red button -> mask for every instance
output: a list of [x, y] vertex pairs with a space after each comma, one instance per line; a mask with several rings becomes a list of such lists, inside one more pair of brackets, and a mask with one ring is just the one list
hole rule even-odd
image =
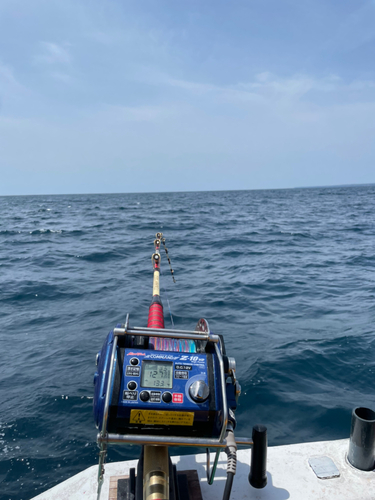
[[181, 393], [173, 393], [172, 398], [172, 402], [175, 403], [183, 403], [183, 394]]

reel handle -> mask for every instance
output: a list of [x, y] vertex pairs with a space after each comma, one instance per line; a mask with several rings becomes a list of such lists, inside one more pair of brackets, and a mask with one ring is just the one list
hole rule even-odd
[[260, 489], [265, 487], [267, 483], [267, 473], [266, 469], [267, 453], [267, 428], [263, 425], [254, 425], [252, 434], [253, 444], [251, 455], [251, 461], [249, 479], [250, 486]]

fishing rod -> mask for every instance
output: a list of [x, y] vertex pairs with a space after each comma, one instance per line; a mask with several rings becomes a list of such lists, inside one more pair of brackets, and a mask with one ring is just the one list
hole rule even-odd
[[[236, 377], [236, 364], [234, 358], [227, 357], [223, 337], [212, 333], [206, 319], [199, 320], [194, 330], [165, 329], [163, 305], [160, 294], [161, 255], [160, 245], [166, 246], [163, 234], [158, 232], [154, 241], [154, 252], [151, 257], [153, 270], [152, 298], [148, 313], [147, 327], [131, 327], [128, 314], [124, 325], [118, 325], [109, 333], [101, 351], [97, 356], [97, 370], [94, 377], [94, 416], [99, 433], [97, 439], [99, 447], [98, 490], [96, 495], [99, 500], [104, 479], [106, 453], [109, 444], [137, 444], [142, 446], [137, 468], [130, 469], [125, 500], [176, 500], [180, 498], [181, 482], [169, 455], [169, 446], [196, 446], [206, 448], [207, 461], [206, 470], [208, 484], [213, 484], [220, 451], [227, 452], [227, 479], [222, 500], [229, 500], [236, 468], [236, 454], [238, 446], [253, 446], [249, 479], [252, 487], [261, 488], [267, 484], [266, 467], [267, 435], [265, 426], [254, 426], [252, 439], [235, 437], [234, 432], [236, 425], [235, 411], [241, 390]], [[214, 464], [210, 467], [210, 448], [216, 449]], [[192, 496], [186, 496], [186, 490], [184, 499], [195, 500]]]
[[157, 233], [154, 242], [155, 250], [151, 257], [153, 268], [153, 288], [152, 301], [149, 310], [147, 328], [153, 328], [164, 329], [164, 318], [163, 305], [160, 296], [160, 271], [161, 273], [160, 265], [161, 259], [160, 252], [160, 248], [162, 233]]
[[[143, 445], [141, 453], [141, 460], [143, 457], [143, 479], [141, 485], [139, 480], [138, 489], [142, 488], [143, 496], [142, 500], [154, 500], [153, 493], [157, 492], [160, 500], [169, 499], [169, 476], [170, 460], [167, 446], [163, 445], [151, 446], [153, 445]], [[164, 320], [163, 305], [160, 296], [160, 266], [161, 262], [160, 253], [160, 246], [162, 237], [162, 233], [157, 233], [154, 242], [155, 251], [152, 256], [153, 272], [153, 291], [152, 300], [149, 308], [147, 328], [164, 329]], [[156, 370], [149, 371], [151, 378], [149, 384], [159, 382], [159, 385], [153, 388], [161, 387], [161, 383], [165, 381], [164, 375], [166, 375], [165, 366], [156, 366]], [[157, 337], [149, 337], [149, 347], [160, 349], [159, 343], [163, 343], [164, 339]], [[168, 392], [163, 392], [162, 399], [166, 402], [170, 402], [173, 396]], [[154, 401], [159, 399], [156, 395], [157, 391], [153, 391], [148, 399], [153, 397]], [[147, 394], [144, 390], [140, 395], [142, 401], [148, 398]], [[155, 368], [155, 364], [150, 364], [149, 368]], [[137, 477], [140, 477], [141, 467], [139, 469]], [[162, 378], [156, 378], [160, 374]]]

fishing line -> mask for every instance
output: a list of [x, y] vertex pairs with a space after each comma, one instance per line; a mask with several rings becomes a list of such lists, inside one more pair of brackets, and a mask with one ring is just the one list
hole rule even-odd
[[[164, 280], [161, 280], [163, 288], [167, 301], [169, 311], [171, 319], [172, 326], [174, 329], [174, 323], [172, 314], [170, 306], [169, 300], [166, 289], [164, 284]], [[160, 275], [162, 276], [162, 274], [160, 271]]]
[[169, 265], [172, 277], [174, 283], [176, 283], [176, 281], [174, 277], [174, 270], [172, 268], [170, 259], [169, 255], [168, 250], [165, 244], [165, 238], [162, 238], [161, 241], [163, 245]]

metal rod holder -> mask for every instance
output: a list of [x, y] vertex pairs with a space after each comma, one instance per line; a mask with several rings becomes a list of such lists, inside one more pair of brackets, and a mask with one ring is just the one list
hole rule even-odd
[[369, 408], [359, 407], [353, 409], [352, 413], [351, 430], [349, 443], [348, 460], [355, 468], [365, 471], [372, 471], [375, 467], [375, 412]]
[[[222, 448], [223, 449], [227, 446], [226, 439], [222, 440], [211, 438], [192, 438], [173, 436], [134, 435], [128, 434], [116, 434], [110, 433], [103, 436], [99, 433], [97, 439], [98, 443], [117, 444], [157, 445], [170, 446], [182, 446]], [[252, 447], [253, 443], [252, 439], [240, 437], [235, 439], [238, 446]]]
[[118, 327], [114, 328], [113, 332], [115, 336], [131, 335], [138, 336], [154, 337], [169, 338], [180, 339], [197, 340], [210, 341], [217, 344], [220, 340], [219, 336], [209, 333], [199, 333], [191, 331], [173, 330], [162, 329], [142, 328], [128, 328]]
[[267, 428], [263, 425], [254, 425], [252, 436], [254, 443], [251, 456], [251, 462], [249, 480], [252, 487], [260, 489], [265, 487], [267, 483], [267, 473], [266, 469], [267, 455]]

